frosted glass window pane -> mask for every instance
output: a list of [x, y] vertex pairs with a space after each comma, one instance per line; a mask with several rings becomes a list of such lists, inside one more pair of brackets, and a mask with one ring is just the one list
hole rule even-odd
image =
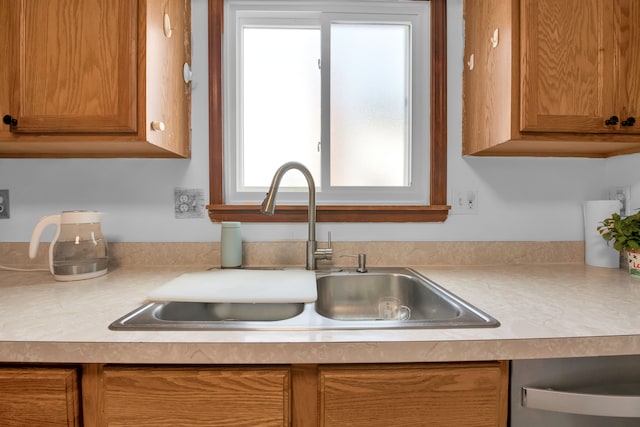
[[333, 23], [331, 27], [331, 99], [330, 110], [331, 160], [330, 181], [332, 186], [377, 186], [400, 187], [410, 185], [410, 166], [409, 75], [410, 66], [409, 43], [410, 30], [407, 24], [371, 24]]
[[[321, 161], [319, 149], [321, 118], [320, 88], [321, 78], [318, 62], [320, 57], [320, 30], [305, 28], [255, 28], [245, 27], [243, 32], [242, 77], [242, 145], [239, 162], [241, 177], [238, 187], [268, 187], [277, 168], [287, 161], [298, 161], [308, 167], [317, 183], [321, 181]], [[299, 173], [288, 173], [283, 177], [282, 186], [307, 188], [306, 179]]]

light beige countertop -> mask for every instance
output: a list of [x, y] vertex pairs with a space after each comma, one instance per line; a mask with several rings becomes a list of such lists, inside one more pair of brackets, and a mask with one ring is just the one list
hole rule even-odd
[[206, 267], [117, 267], [103, 277], [77, 282], [57, 282], [46, 272], [20, 272], [0, 271], [0, 362], [236, 364], [414, 362], [513, 359], [605, 355], [640, 354], [640, 280], [631, 278], [625, 270], [590, 267], [579, 263], [555, 264], [476, 266], [413, 267], [418, 271], [463, 299], [499, 320], [501, 327], [470, 329], [256, 331], [112, 331], [108, 329], [110, 323], [144, 303], [147, 292], [187, 271], [202, 271]]

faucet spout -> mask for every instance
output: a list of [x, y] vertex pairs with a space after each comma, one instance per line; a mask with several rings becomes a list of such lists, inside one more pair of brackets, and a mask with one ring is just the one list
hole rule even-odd
[[275, 201], [282, 177], [288, 171], [292, 169], [298, 169], [304, 176], [308, 185], [308, 230], [307, 251], [306, 270], [316, 270], [316, 259], [331, 259], [332, 255], [331, 247], [319, 250], [317, 249], [316, 232], [316, 196], [315, 183], [309, 170], [302, 164], [298, 162], [287, 162], [280, 167], [274, 175], [271, 185], [261, 206], [261, 213], [271, 215], [275, 214]]

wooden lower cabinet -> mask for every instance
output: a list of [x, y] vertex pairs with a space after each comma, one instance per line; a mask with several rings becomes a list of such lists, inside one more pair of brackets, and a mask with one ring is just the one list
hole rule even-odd
[[338, 426], [387, 427], [391, 426], [470, 427], [506, 426], [508, 409], [508, 363], [489, 363], [429, 364], [323, 367], [319, 368], [319, 425], [323, 427]]
[[85, 398], [83, 394], [85, 426], [130, 426], [134, 427], [153, 426], [189, 427], [196, 426], [290, 426], [290, 367], [147, 367], [143, 366], [121, 367], [115, 366], [91, 367], [85, 370], [83, 381], [83, 393], [90, 393]]
[[50, 427], [75, 426], [81, 426], [80, 408], [79, 377], [76, 368], [50, 367], [0, 367], [0, 425], [4, 427], [31, 427], [46, 426]]
[[180, 427], [215, 426], [374, 427], [378, 426], [507, 427], [509, 362], [495, 362], [386, 364], [239, 366], [109, 365], [89, 364], [77, 368], [63, 367], [0, 367], [0, 426], [81, 426], [92, 427], [137, 426], [161, 426]]

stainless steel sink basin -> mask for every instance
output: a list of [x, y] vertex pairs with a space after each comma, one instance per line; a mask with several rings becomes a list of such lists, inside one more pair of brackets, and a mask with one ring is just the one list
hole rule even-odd
[[299, 303], [262, 303], [258, 304], [238, 303], [210, 303], [188, 302], [172, 302], [160, 305], [153, 311], [153, 316], [162, 321], [183, 322], [200, 322], [241, 321], [245, 322], [258, 321], [278, 321], [288, 319], [302, 313], [305, 304]]
[[497, 327], [499, 322], [411, 269], [401, 268], [372, 268], [367, 274], [346, 270], [317, 273], [318, 300], [313, 303], [266, 303], [248, 304], [187, 302], [149, 303], [124, 316], [111, 324], [109, 328], [113, 330], [306, 330], [329, 329], [450, 328]]
[[422, 281], [411, 275], [402, 273], [374, 272], [365, 274], [337, 274], [317, 277], [318, 297], [315, 306], [317, 313], [332, 319], [347, 321], [389, 320], [438, 321], [451, 321], [463, 316], [463, 307], [439, 289], [432, 286], [426, 286]]

